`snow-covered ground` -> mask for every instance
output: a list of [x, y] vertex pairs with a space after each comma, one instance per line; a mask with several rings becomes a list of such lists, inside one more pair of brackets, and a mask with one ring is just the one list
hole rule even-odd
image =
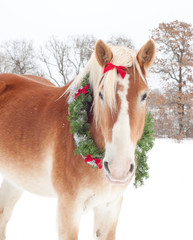
[[[193, 238], [193, 146], [193, 140], [186, 140], [180, 143], [175, 142], [167, 139], [156, 139], [154, 147], [149, 154], [150, 178], [146, 181], [145, 186], [135, 189], [131, 183], [125, 193], [123, 205], [120, 216], [117, 231], [117, 240], [169, 240], [192, 240]], [[26, 192], [16, 206], [14, 212], [7, 229], [7, 240], [52, 240], [57, 239], [56, 214], [56, 200], [37, 196], [27, 193]], [[83, 217], [81, 224], [79, 238], [81, 240], [92, 240], [92, 232], [93, 216], [91, 212]]]

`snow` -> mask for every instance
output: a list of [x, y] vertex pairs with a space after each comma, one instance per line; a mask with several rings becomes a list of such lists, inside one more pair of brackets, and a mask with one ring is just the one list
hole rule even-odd
[[[193, 240], [192, 221], [193, 223], [193, 176], [192, 172], [193, 168], [193, 140], [185, 140], [180, 143], [167, 139], [156, 139], [154, 148], [149, 153], [150, 178], [145, 182], [145, 186], [135, 189], [131, 183], [124, 195], [124, 199], [117, 229], [117, 240], [126, 240], [130, 239], [135, 240], [170, 240], [172, 239], [179, 240], [183, 239], [188, 240]], [[12, 217], [8, 225], [7, 232], [7, 240], [40, 240], [44, 239], [49, 240], [57, 239], [56, 210], [57, 204], [55, 199], [45, 198], [28, 193], [24, 193], [21, 199], [16, 206]], [[88, 240], [92, 239], [93, 214], [90, 212], [83, 217], [80, 228], [79, 240]]]

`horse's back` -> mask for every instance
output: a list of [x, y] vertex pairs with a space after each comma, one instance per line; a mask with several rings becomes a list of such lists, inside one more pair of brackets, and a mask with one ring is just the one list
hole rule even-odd
[[26, 78], [25, 79], [37, 82], [47, 86], [51, 86], [55, 87], [55, 85], [48, 80], [44, 78], [39, 76], [29, 75], [23, 75], [21, 76]]
[[39, 77], [27, 76], [20, 76], [12, 74], [0, 74], [0, 147], [4, 143], [2, 139], [6, 136], [10, 143], [11, 139], [17, 143], [16, 138], [20, 142], [27, 144], [26, 139], [32, 144], [36, 134], [36, 143], [38, 143], [38, 139], [40, 139], [41, 133], [45, 133], [45, 129], [49, 130], [50, 129], [49, 125], [51, 120], [50, 115], [52, 115], [51, 111], [57, 107], [56, 101], [60, 94], [61, 89], [56, 87], [51, 83], [47, 80]]
[[[42, 190], [44, 188], [46, 193], [50, 191], [50, 186], [45, 186], [45, 178], [49, 183], [49, 173], [52, 160], [53, 151], [54, 133], [57, 118], [56, 114], [53, 114], [54, 108], [57, 108], [56, 101], [60, 94], [61, 89], [56, 87], [46, 79], [33, 76], [22, 76], [11, 74], [0, 74], [0, 170], [3, 175], [15, 182], [17, 181], [17, 185], [23, 185], [28, 190], [39, 194], [39, 190], [31, 189], [32, 185], [35, 186], [35, 182], [39, 180], [40, 185], [43, 177], [43, 186], [40, 191], [44, 194]], [[34, 183], [29, 185], [29, 181], [31, 184], [34, 180]]]
[[30, 124], [32, 127], [34, 122], [37, 128], [37, 121], [40, 122], [46, 115], [44, 110], [45, 108], [53, 105], [57, 99], [61, 90], [47, 80], [43, 78], [39, 77], [31, 76], [8, 74], [0, 74], [0, 125], [8, 125], [9, 122], [9, 128], [13, 127], [20, 127], [25, 126], [28, 122], [28, 129]]
[[7, 86], [14, 86], [16, 87], [20, 85], [21, 84], [26, 84], [30, 85], [34, 83], [39, 83], [37, 84], [51, 87], [56, 87], [55, 85], [48, 80], [44, 78], [39, 76], [29, 75], [19, 75], [8, 73], [1, 73], [0, 76], [0, 93], [2, 92], [6, 85]]

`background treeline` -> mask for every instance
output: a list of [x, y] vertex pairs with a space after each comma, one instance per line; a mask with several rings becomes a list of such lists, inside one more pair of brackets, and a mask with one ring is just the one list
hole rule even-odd
[[187, 137], [193, 137], [193, 71], [193, 29], [191, 25], [184, 22], [176, 21], [178, 20], [168, 23], [161, 23], [158, 28], [152, 30], [152, 38], [155, 40], [157, 48], [157, 53], [154, 65], [151, 70], [154, 76], [159, 78], [164, 84], [162, 91], [152, 92], [150, 101], [149, 108], [152, 109], [155, 121], [155, 126], [156, 136], [161, 137], [170, 137], [180, 139]]
[[[191, 24], [175, 21], [168, 23], [161, 23], [157, 28], [152, 30], [150, 37], [154, 39], [157, 49], [155, 63], [151, 69], [148, 76], [151, 80], [160, 82], [160, 87], [156, 89], [151, 90], [148, 105], [148, 110], [153, 114], [155, 122], [155, 137], [166, 137], [179, 139], [188, 138], [193, 138], [193, 79], [192, 75], [193, 65], [193, 29]], [[97, 40], [93, 35], [83, 35], [81, 36], [72, 36], [65, 40], [60, 40], [54, 37], [51, 38], [41, 46], [35, 48], [33, 42], [24, 40], [7, 41], [0, 44], [0, 73], [31, 74], [42, 76], [49, 79], [58, 86], [62, 86], [73, 79], [78, 74], [88, 61], [91, 55]], [[132, 40], [124, 36], [111, 36], [106, 42], [113, 45], [124, 45], [135, 50]]]
[[[84, 35], [80, 36], [72, 36], [65, 40], [60, 40], [52, 36], [44, 45], [37, 48], [34, 48], [33, 42], [24, 40], [10, 41], [4, 42], [0, 44], [0, 72], [12, 73], [19, 74], [34, 74], [45, 77], [49, 79], [57, 85], [60, 86], [64, 85], [75, 77], [87, 63], [94, 49], [95, 44], [97, 40], [94, 36], [90, 35]], [[128, 47], [133, 49], [134, 47], [131, 40], [124, 36], [120, 36], [116, 37], [113, 36], [106, 42], [113, 45], [124, 45]]]

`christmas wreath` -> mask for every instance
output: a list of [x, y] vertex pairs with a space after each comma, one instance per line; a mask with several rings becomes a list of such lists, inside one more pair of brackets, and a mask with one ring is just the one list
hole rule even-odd
[[[77, 87], [71, 90], [71, 96], [69, 100], [69, 119], [71, 128], [71, 132], [74, 134], [74, 138], [76, 147], [75, 153], [80, 155], [84, 158], [86, 162], [96, 168], [102, 169], [102, 159], [104, 158], [105, 152], [104, 150], [99, 150], [96, 146], [93, 139], [91, 138], [89, 130], [91, 125], [88, 122], [88, 118], [92, 104], [93, 100], [92, 92], [89, 86], [89, 74], [87, 74], [81, 83], [81, 88]], [[137, 164], [137, 168], [135, 174], [135, 179], [134, 186], [136, 187], [140, 186], [144, 184], [144, 179], [147, 179], [149, 176], [148, 172], [149, 168], [147, 162], [147, 152], [152, 148], [154, 144], [154, 140], [153, 119], [152, 115], [148, 111], [146, 118], [144, 130], [141, 140], [138, 142], [136, 150]]]

